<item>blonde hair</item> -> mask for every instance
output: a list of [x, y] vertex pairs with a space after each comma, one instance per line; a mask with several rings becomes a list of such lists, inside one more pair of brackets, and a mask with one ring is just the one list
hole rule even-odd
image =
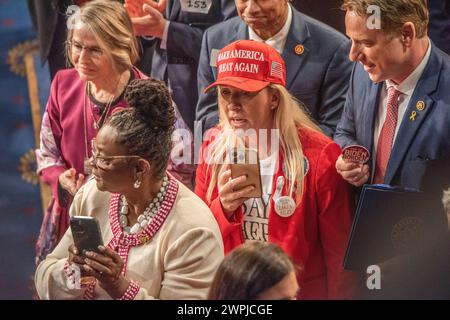
[[[74, 17], [80, 20], [82, 24], [88, 27], [95, 37], [104, 53], [110, 55], [114, 68], [120, 73], [130, 69], [139, 58], [139, 46], [134, 33], [132, 23], [127, 12], [120, 2], [113, 0], [96, 0], [88, 2], [81, 7], [78, 16]], [[69, 28], [67, 36], [66, 47], [66, 53], [68, 60], [72, 63], [70, 51], [70, 42], [73, 36], [73, 29]]]
[[372, 5], [376, 6], [380, 9], [382, 29], [389, 35], [395, 35], [399, 33], [401, 27], [407, 22], [411, 22], [414, 24], [418, 39], [427, 36], [427, 30], [429, 19], [428, 9], [426, 0], [344, 0], [341, 8], [345, 11], [354, 11], [359, 15], [364, 16], [368, 16], [367, 8]]
[[[300, 139], [299, 140], [298, 129], [305, 128], [320, 132], [320, 128], [313, 122], [304, 109], [304, 105], [294, 98], [282, 85], [276, 84], [272, 84], [267, 88], [278, 91], [280, 98], [279, 105], [274, 111], [273, 129], [279, 129], [279, 141], [286, 170], [285, 174], [287, 179], [288, 187], [290, 195], [294, 192], [294, 186], [297, 185], [296, 192], [296, 204], [300, 202], [303, 191], [303, 183], [305, 168], [305, 160]], [[222, 167], [222, 160], [226, 155], [229, 146], [236, 146], [239, 142], [239, 138], [235, 135], [224, 111], [225, 107], [219, 97], [218, 103], [220, 120], [218, 125], [222, 130], [220, 135], [210, 144], [209, 150], [211, 150], [210, 161], [207, 167], [207, 174], [211, 170], [211, 180], [207, 190], [206, 199], [211, 202], [212, 193], [217, 184], [220, 171]]]

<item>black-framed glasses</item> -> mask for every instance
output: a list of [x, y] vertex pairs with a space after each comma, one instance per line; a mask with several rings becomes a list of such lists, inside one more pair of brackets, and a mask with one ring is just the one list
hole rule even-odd
[[114, 160], [121, 159], [127, 160], [128, 159], [138, 159], [142, 158], [142, 157], [135, 155], [127, 155], [105, 156], [99, 156], [98, 153], [96, 146], [96, 140], [95, 138], [91, 140], [91, 153], [92, 155], [90, 159], [90, 164], [99, 168], [103, 170], [108, 170], [112, 168], [112, 163], [113, 165]]

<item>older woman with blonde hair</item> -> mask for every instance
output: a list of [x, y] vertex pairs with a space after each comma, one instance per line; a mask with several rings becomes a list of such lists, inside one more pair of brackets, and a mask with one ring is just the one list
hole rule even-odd
[[[70, 16], [67, 23], [68, 29], [66, 48], [67, 57], [73, 68], [59, 71], [52, 82], [50, 94], [42, 121], [40, 148], [36, 152], [38, 164], [38, 172], [42, 180], [51, 186], [53, 196], [46, 212], [36, 247], [36, 263], [42, 260], [56, 245], [68, 227], [68, 211], [74, 195], [84, 182], [86, 177], [90, 172], [88, 160], [91, 155], [91, 141], [113, 111], [128, 105], [123, 98], [123, 93], [129, 82], [134, 79], [147, 78], [133, 65], [139, 57], [139, 49], [130, 19], [122, 4], [117, 1], [96, 0], [87, 2]], [[174, 167], [169, 163], [172, 173], [176, 174], [181, 166]], [[176, 127], [186, 127], [181, 121], [177, 121]]]
[[[196, 193], [208, 204], [220, 226], [226, 253], [247, 241], [276, 242], [293, 260], [294, 264], [302, 268], [303, 272], [297, 275], [301, 291], [298, 298], [310, 299], [349, 298], [353, 295], [353, 278], [341, 268], [352, 220], [352, 194], [345, 182], [335, 171], [334, 164], [341, 151], [338, 145], [321, 133], [316, 124], [311, 121], [297, 101], [285, 89], [285, 63], [276, 50], [266, 44], [248, 40], [241, 40], [228, 45], [219, 52], [217, 60], [218, 70], [217, 80], [206, 89], [218, 86], [220, 122], [203, 144], [196, 179]], [[256, 149], [258, 153], [262, 196], [254, 196], [258, 186], [246, 184], [250, 172], [240, 176], [232, 175], [231, 164], [223, 160], [229, 159], [227, 152], [237, 146]]]

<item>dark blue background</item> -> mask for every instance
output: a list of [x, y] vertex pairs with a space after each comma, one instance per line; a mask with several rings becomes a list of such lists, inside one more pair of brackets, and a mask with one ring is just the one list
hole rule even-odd
[[[21, 157], [28, 151], [36, 148], [34, 140], [34, 133], [32, 124], [27, 82], [26, 77], [18, 75], [12, 72], [8, 63], [8, 51], [26, 41], [33, 40], [36, 36], [29, 17], [26, 0], [0, 0], [0, 37], [1, 41], [0, 50], [0, 289], [0, 299], [32, 299], [32, 293], [30, 288], [35, 267], [34, 262], [34, 246], [42, 219], [40, 196], [38, 187], [23, 180], [18, 169]], [[47, 69], [39, 69], [40, 65], [37, 63], [39, 80], [44, 102], [48, 94], [49, 78]], [[21, 58], [19, 62], [24, 63]]]

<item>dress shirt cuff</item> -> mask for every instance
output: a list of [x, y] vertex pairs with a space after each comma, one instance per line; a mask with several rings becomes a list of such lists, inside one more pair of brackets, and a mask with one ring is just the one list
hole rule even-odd
[[170, 23], [170, 21], [166, 20], [166, 21], [162, 37], [161, 41], [160, 48], [164, 50], [167, 50], [167, 43], [168, 31]]

